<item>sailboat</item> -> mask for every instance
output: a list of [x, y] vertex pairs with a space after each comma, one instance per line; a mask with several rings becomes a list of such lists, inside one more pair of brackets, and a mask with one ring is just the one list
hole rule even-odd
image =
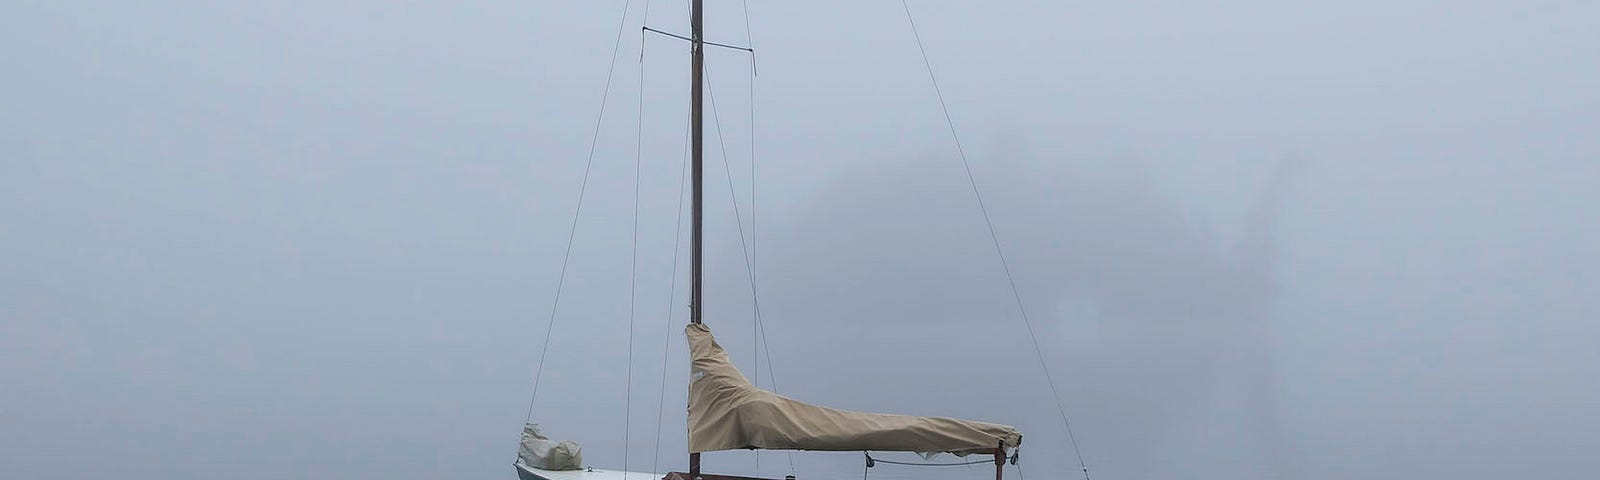
[[[521, 480], [630, 480], [658, 478], [665, 480], [760, 480], [705, 473], [702, 469], [702, 455], [721, 451], [758, 449], [851, 452], [917, 452], [929, 458], [937, 454], [992, 456], [996, 479], [1001, 480], [1006, 461], [1016, 462], [1015, 452], [1023, 436], [1012, 426], [973, 420], [847, 411], [810, 404], [759, 388], [741, 375], [702, 317], [703, 307], [703, 134], [704, 48], [708, 45], [726, 46], [704, 41], [702, 0], [692, 0], [690, 7], [690, 36], [662, 33], [690, 42], [691, 55], [690, 110], [692, 227], [689, 299], [690, 319], [684, 330], [689, 348], [690, 374], [687, 411], [687, 472], [650, 473], [600, 470], [584, 467], [577, 445], [548, 439], [534, 424], [525, 425], [514, 467]], [[988, 459], [964, 464], [988, 463]], [[868, 454], [868, 467], [875, 460]]]

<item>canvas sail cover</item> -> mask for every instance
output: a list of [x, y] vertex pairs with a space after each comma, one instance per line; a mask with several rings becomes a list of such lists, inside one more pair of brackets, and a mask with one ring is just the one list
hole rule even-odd
[[943, 452], [961, 455], [992, 452], [998, 447], [1015, 448], [1021, 440], [1020, 433], [1010, 426], [949, 418], [851, 412], [807, 404], [753, 387], [736, 368], [704, 324], [689, 324], [686, 333], [691, 351], [691, 379], [688, 411], [689, 449], [690, 453], [749, 448], [833, 451], [910, 451], [928, 455]]
[[522, 432], [518, 454], [518, 458], [523, 465], [544, 470], [576, 470], [581, 468], [582, 459], [580, 446], [571, 441], [554, 441], [545, 436], [536, 424], [528, 423]]

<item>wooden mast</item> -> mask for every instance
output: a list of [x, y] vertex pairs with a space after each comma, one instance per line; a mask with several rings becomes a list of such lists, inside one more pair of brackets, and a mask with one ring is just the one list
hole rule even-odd
[[[703, 161], [703, 125], [702, 98], [704, 66], [703, 41], [703, 17], [702, 0], [691, 0], [691, 86], [692, 198], [692, 261], [690, 295], [691, 323], [701, 324], [703, 320], [702, 278], [703, 260]], [[699, 480], [701, 474], [699, 453], [689, 453], [689, 480]]]
[[702, 324], [703, 308], [702, 294], [703, 244], [703, 124], [702, 99], [704, 63], [703, 47], [702, 0], [692, 0], [691, 23], [692, 30], [691, 39], [691, 91], [692, 193], [692, 262], [690, 295], [691, 323]]

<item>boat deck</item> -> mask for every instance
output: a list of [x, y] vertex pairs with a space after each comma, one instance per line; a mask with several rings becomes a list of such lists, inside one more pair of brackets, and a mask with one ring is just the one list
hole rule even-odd
[[[526, 466], [519, 463], [514, 465], [521, 480], [689, 480], [688, 474], [680, 472], [671, 472], [664, 474], [593, 469], [555, 471], [538, 469]], [[701, 480], [771, 480], [757, 478], [720, 475], [701, 473]]]
[[643, 472], [634, 472], [598, 469], [568, 470], [545, 470], [529, 467], [519, 463], [514, 465], [521, 480], [659, 480], [663, 478], [663, 474]]

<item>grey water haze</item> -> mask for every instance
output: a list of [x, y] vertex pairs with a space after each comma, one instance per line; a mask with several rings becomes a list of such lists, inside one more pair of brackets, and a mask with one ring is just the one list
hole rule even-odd
[[[1093, 479], [1372, 478], [1412, 479], [1589, 478], [1600, 465], [1600, 198], [1600, 2], [1362, 1], [1323, 3], [1211, 0], [1136, 2], [911, 2], [921, 36]], [[509, 479], [624, 2], [48, 2], [0, 4], [0, 458], [7, 478]], [[797, 399], [848, 409], [971, 418], [1013, 424], [1023, 431], [1022, 474], [1036, 478], [1082, 478], [899, 2], [749, 2], [750, 39], [739, 2], [709, 0], [708, 40], [756, 46], [753, 170], [749, 56], [733, 50], [708, 50], [717, 124], [707, 127], [707, 321], [748, 377]], [[679, 40], [639, 34], [646, 1], [629, 8], [534, 416], [552, 436], [582, 443], [587, 464], [641, 471], [684, 468], [684, 253], [673, 298], [673, 249], [685, 138], [687, 51]], [[820, 480], [861, 475], [859, 453], [707, 453], [708, 471]], [[635, 128], [642, 121], [637, 285], [630, 402], [628, 361]], [[766, 334], [759, 368], [741, 225], [753, 251]], [[867, 478], [989, 478], [984, 466], [929, 471], [879, 466]], [[649, 1], [649, 25], [685, 32], [683, 4]]]

